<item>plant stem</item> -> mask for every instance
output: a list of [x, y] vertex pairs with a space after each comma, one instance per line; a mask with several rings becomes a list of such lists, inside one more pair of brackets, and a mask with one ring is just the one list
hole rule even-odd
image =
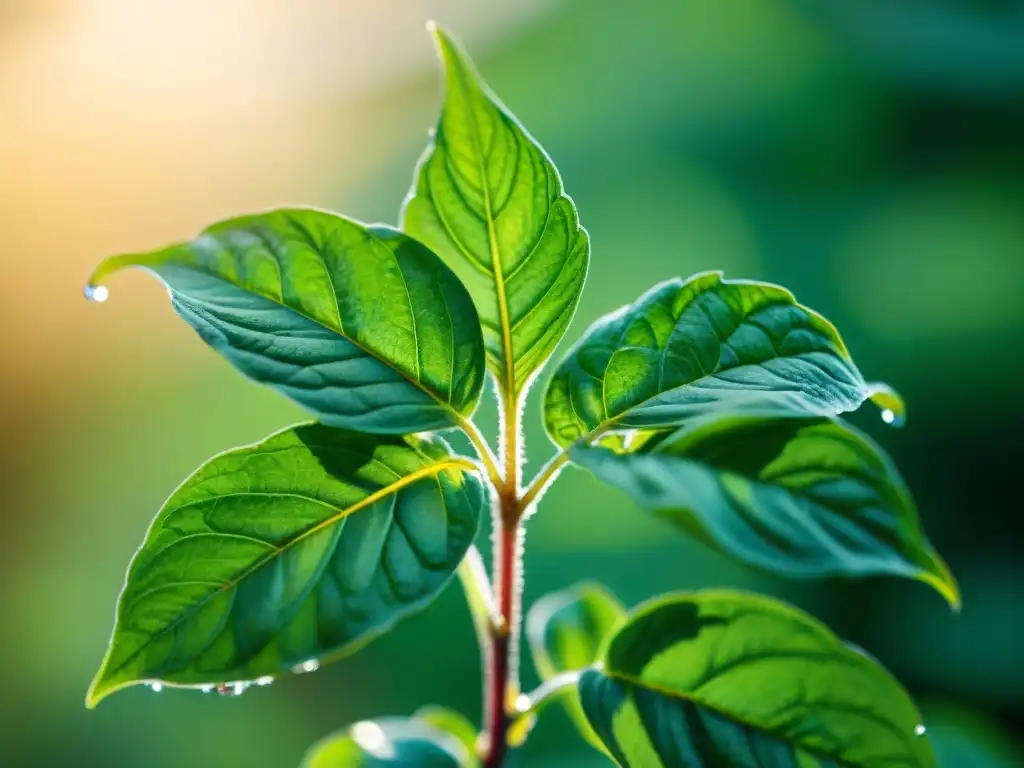
[[[488, 672], [486, 676], [485, 706], [486, 750], [483, 763], [486, 768], [496, 768], [502, 765], [507, 752], [507, 730], [511, 722], [509, 703], [517, 693], [517, 661], [515, 657], [518, 651], [519, 595], [518, 583], [521, 569], [520, 544], [520, 529], [517, 522], [510, 527], [503, 524], [495, 531], [494, 548], [494, 589], [497, 596], [499, 613], [505, 620], [501, 625], [493, 628], [488, 656]], [[508, 517], [509, 504], [516, 505], [515, 496], [503, 495], [504, 501], [499, 505], [502, 519]]]

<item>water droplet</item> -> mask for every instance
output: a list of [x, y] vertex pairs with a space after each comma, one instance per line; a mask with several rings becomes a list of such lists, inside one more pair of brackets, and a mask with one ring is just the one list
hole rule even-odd
[[896, 420], [896, 415], [894, 411], [887, 408], [882, 410], [881, 415], [882, 420], [887, 424], [893, 424]]
[[274, 682], [274, 678], [271, 676], [264, 676], [255, 680], [255, 684], [259, 686], [269, 686]]
[[239, 696], [244, 693], [247, 687], [247, 683], [239, 681], [240, 682], [223, 683], [217, 686], [216, 690], [219, 695], [227, 697], [232, 697]]
[[296, 674], [308, 673], [316, 671], [319, 667], [319, 662], [315, 659], [310, 659], [292, 668], [292, 671]]
[[514, 704], [514, 710], [520, 713], [524, 713], [528, 711], [531, 705], [530, 697], [528, 695], [520, 693], [515, 699]]
[[926, 733], [926, 727], [922, 724], [918, 724], [915, 728], [915, 734], [920, 737]]
[[154, 682], [149, 684], [149, 688], [155, 693], [159, 693], [163, 689], [163, 685], [158, 682]]
[[99, 303], [106, 301], [109, 295], [107, 287], [100, 285], [87, 285], [84, 289], [84, 294], [87, 300]]
[[210, 693], [214, 690], [214, 686], [210, 685], [205, 685], [200, 688], [200, 690], [205, 694]]

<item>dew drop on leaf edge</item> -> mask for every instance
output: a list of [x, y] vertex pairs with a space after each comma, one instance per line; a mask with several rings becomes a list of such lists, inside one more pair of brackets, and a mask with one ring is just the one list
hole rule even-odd
[[109, 296], [109, 291], [106, 286], [100, 285], [90, 285], [85, 286], [83, 290], [86, 299], [93, 302], [100, 303], [105, 302]]
[[926, 731], [926, 727], [922, 724], [918, 724], [915, 728], [915, 735], [920, 737], [925, 735]]

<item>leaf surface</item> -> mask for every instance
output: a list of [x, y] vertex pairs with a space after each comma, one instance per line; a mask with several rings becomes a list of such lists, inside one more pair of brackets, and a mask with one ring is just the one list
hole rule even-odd
[[109, 650], [87, 696], [89, 707], [119, 688], [147, 681], [194, 687], [257, 680], [293, 669], [309, 671], [323, 661], [351, 652], [390, 628], [395, 621], [431, 602], [450, 580], [477, 532], [484, 493], [469, 461], [452, 455], [440, 439], [368, 435], [311, 424], [284, 430], [259, 443], [229, 451], [209, 461], [181, 485], [161, 509], [129, 569]]
[[[532, 605], [527, 617], [526, 632], [535, 667], [541, 679], [546, 682], [561, 674], [585, 669], [597, 661], [602, 643], [626, 613], [622, 604], [602, 586], [588, 582], [545, 596]], [[604, 746], [592, 731], [583, 712], [576, 691], [561, 696], [568, 713], [582, 736], [599, 750], [604, 751]]]
[[408, 236], [383, 225], [367, 226], [330, 213], [308, 209], [285, 209], [216, 223], [193, 240], [150, 253], [113, 257], [100, 264], [89, 284], [96, 285], [111, 273], [134, 265], [154, 272], [167, 285], [174, 309], [211, 346], [248, 377], [275, 388], [310, 411], [324, 424], [375, 433], [398, 434], [454, 427], [474, 410], [483, 384], [485, 359], [477, 314], [466, 289], [434, 253]]
[[432, 141], [420, 163], [412, 189], [402, 211], [402, 228], [435, 250], [458, 275], [471, 293], [482, 322], [489, 366], [504, 393], [516, 399], [553, 352], [575, 312], [589, 262], [589, 241], [551, 159], [485, 85], [468, 57], [447, 33], [437, 28], [435, 41], [447, 76], [444, 108]]
[[548, 434], [555, 443], [565, 447], [597, 430], [673, 426], [723, 409], [763, 411], [770, 409], [780, 414], [832, 416], [858, 408], [867, 398], [879, 398], [901, 420], [903, 407], [895, 393], [883, 385], [866, 383], [834, 327], [820, 315], [798, 304], [788, 290], [766, 283], [723, 279], [720, 272], [709, 272], [655, 286], [637, 301], [596, 321], [559, 365], [545, 393], [544, 414]]
[[920, 579], [931, 585], [955, 606], [960, 596], [953, 576], [927, 539], [913, 501], [891, 460], [866, 436], [837, 420], [762, 417], [745, 414], [721, 416], [661, 437], [648, 438], [635, 453], [616, 453], [600, 447], [574, 447], [571, 459], [701, 541], [742, 562], [790, 577], [860, 576], [884, 574]]
[[935, 768], [935, 759], [927, 740], [918, 735], [920, 715], [906, 691], [874, 661], [844, 644], [823, 625], [801, 611], [767, 598], [733, 592], [718, 591], [664, 596], [638, 608], [610, 640], [602, 653], [603, 668], [586, 671], [578, 685], [584, 712], [618, 764], [626, 768], [689, 768], [694, 765], [740, 768]]
[[444, 727], [419, 717], [409, 718], [389, 717], [371, 721], [364, 721], [324, 738], [310, 749], [302, 763], [302, 768], [385, 768], [389, 766], [407, 768], [474, 768], [479, 764], [472, 752], [457, 736]]

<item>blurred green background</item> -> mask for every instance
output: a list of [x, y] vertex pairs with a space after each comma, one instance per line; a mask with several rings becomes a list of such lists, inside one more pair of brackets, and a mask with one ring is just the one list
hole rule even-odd
[[[530, 0], [517, 3], [390, 0], [0, 0], [0, 222], [6, 278], [0, 285], [0, 421], [4, 426], [0, 560], [0, 766], [294, 766], [308, 744], [344, 723], [439, 702], [479, 715], [479, 665], [466, 609], [455, 585], [433, 606], [347, 661], [231, 699], [177, 691], [128, 690], [87, 713], [82, 697], [104, 649], [125, 567], [155, 511], [178, 482], [210, 455], [303, 418], [289, 403], [241, 379], [174, 317], [159, 285], [139, 273], [118, 277], [106, 306], [87, 305], [79, 292], [91, 265], [108, 253], [149, 248], [191, 234], [212, 219], [280, 204], [315, 204], [392, 224], [440, 102], [439, 77], [423, 22], [434, 17], [461, 36], [492, 85], [555, 158], [594, 243], [590, 278], [567, 343], [595, 319], [661, 280], [706, 269], [782, 283], [837, 323], [866, 376], [890, 381], [908, 398], [910, 419], [904, 431], [886, 429], [874, 411], [852, 417], [891, 449], [915, 493], [934, 542], [961, 581], [965, 609], [955, 616], [925, 586], [896, 580], [789, 584], [743, 569], [684, 541], [578, 471], [567, 471], [528, 526], [526, 601], [585, 577], [599, 576], [629, 605], [662, 590], [724, 585], [760, 590], [795, 601], [880, 658], [916, 694], [945, 767], [1023, 766], [1024, 723], [1024, 525], [1017, 489], [1024, 453], [1024, 3], [1013, 0]], [[533, 766], [598, 766], [558, 712], [541, 722], [518, 764]], [[526, 412], [531, 473], [551, 452], [537, 415], [538, 384]], [[480, 418], [494, 427], [490, 403]]]

